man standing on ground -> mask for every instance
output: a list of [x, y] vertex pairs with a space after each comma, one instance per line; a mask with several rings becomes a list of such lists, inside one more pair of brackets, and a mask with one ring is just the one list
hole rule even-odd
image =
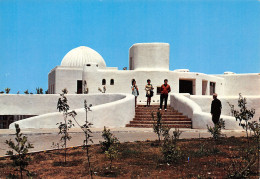
[[218, 124], [219, 122], [221, 112], [222, 106], [221, 102], [218, 98], [217, 100], [217, 95], [215, 92], [213, 95], [213, 100], [211, 106], [211, 108], [212, 120], [214, 124]]
[[172, 91], [171, 90], [170, 85], [167, 84], [168, 82], [167, 78], [166, 80], [165, 78], [164, 83], [161, 87], [160, 103], [160, 111], [162, 108], [163, 101], [165, 101], [164, 104], [164, 110], [167, 111], [167, 107], [168, 93]]

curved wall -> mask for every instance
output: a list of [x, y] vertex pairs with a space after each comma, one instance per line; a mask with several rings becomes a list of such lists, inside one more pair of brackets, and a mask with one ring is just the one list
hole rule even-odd
[[[214, 126], [213, 121], [212, 123], [211, 115], [210, 113], [202, 112], [200, 106], [193, 101], [187, 97], [183, 96], [185, 95], [177, 94], [172, 94], [171, 96], [170, 94], [171, 106], [172, 107], [190, 118], [192, 118], [192, 128], [199, 129], [207, 129], [207, 125], [212, 126]], [[225, 122], [225, 129], [236, 129], [241, 130], [242, 128], [243, 127], [239, 126], [239, 122], [234, 119], [236, 118], [229, 116], [221, 115], [221, 117]]]
[[[57, 112], [57, 103], [60, 96], [59, 94], [0, 94], [0, 115], [39, 115], [53, 112]], [[100, 94], [66, 94], [70, 108], [73, 109], [82, 108], [84, 105], [84, 100], [87, 100], [88, 104], [95, 106], [102, 104], [111, 102], [122, 99], [126, 96], [122, 94], [104, 94], [98, 93]]]
[[[104, 126], [111, 127], [123, 127], [133, 119], [135, 114], [134, 99], [133, 95], [121, 94], [108, 95], [93, 95], [98, 99], [105, 97], [112, 96], [111, 100], [103, 100], [107, 102], [97, 105], [97, 103], [92, 107], [90, 112], [88, 112], [88, 121], [94, 123], [92, 127], [99, 128], [103, 128]], [[21, 128], [57, 128], [56, 124], [63, 121], [63, 114], [58, 112], [49, 113], [38, 116], [25, 119], [15, 122], [18, 123]], [[76, 118], [80, 125], [83, 125], [86, 118], [86, 113], [83, 107], [78, 109], [74, 109], [77, 114]], [[9, 127], [10, 129], [14, 128], [14, 122]], [[90, 104], [89, 100], [87, 98], [88, 104]], [[73, 122], [76, 126], [77, 126], [74, 120]]]
[[[231, 112], [230, 105], [229, 107], [228, 102], [234, 105], [237, 110], [238, 108], [238, 100], [239, 96], [238, 95], [236, 96], [220, 96], [217, 98], [221, 101], [222, 105], [222, 109], [221, 113], [224, 115], [232, 116]], [[200, 106], [201, 106], [202, 111], [205, 112], [210, 113], [212, 98], [211, 96], [199, 96], [195, 95], [197, 96], [190, 96], [190, 99], [196, 103]], [[255, 110], [255, 114], [253, 119], [251, 120], [258, 121], [260, 115], [260, 96], [242, 96], [245, 97], [247, 100], [247, 104], [246, 104], [249, 109], [254, 108]]]

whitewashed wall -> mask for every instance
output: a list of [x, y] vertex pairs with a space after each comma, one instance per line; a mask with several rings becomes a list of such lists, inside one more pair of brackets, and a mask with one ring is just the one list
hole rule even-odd
[[55, 84], [54, 93], [61, 93], [61, 91], [65, 88], [67, 89], [69, 94], [75, 94], [77, 91], [77, 80], [82, 80], [82, 77], [83, 67], [69, 67], [57, 66], [49, 73], [49, 77], [48, 86], [52, 85], [53, 81]]
[[[210, 87], [209, 82], [216, 82], [216, 92], [222, 95], [224, 88], [223, 90], [224, 79], [216, 76], [199, 73], [184, 72], [162, 71], [139, 71], [131, 70], [127, 71], [119, 70], [100, 70], [90, 67], [92, 68], [84, 68], [83, 76], [83, 80], [86, 80], [88, 89], [89, 89], [89, 93], [98, 93], [98, 87], [102, 88], [102, 79], [106, 79], [106, 88], [108, 93], [127, 93], [131, 94], [131, 80], [134, 79], [137, 81], [137, 85], [139, 89], [140, 94], [138, 98], [138, 102], [144, 103], [148, 99], [144, 96], [146, 95], [145, 88], [146, 83], [147, 85], [147, 79], [151, 79], [151, 83], [155, 89], [155, 94], [152, 98], [152, 103], [159, 103], [160, 95], [156, 93], [156, 87], [159, 86], [159, 87], [164, 83], [164, 79], [168, 79], [168, 83], [171, 87], [173, 93], [179, 93], [179, 80], [182, 79], [191, 80], [195, 80], [194, 84], [194, 88], [195, 94], [202, 95], [202, 80], [208, 80], [208, 86], [207, 84], [208, 92]], [[110, 80], [114, 78], [114, 85], [110, 85]]]
[[[171, 107], [172, 107], [192, 119], [192, 128], [197, 129], [207, 129], [207, 125], [211, 126], [215, 126], [214, 125], [212, 121], [212, 118], [210, 113], [203, 112], [200, 106], [196, 103], [187, 97], [181, 94], [173, 94], [170, 96], [171, 102]], [[243, 128], [239, 126], [239, 122], [235, 120], [235, 118], [230, 116], [222, 115], [221, 116], [225, 122], [225, 128], [228, 129], [237, 129], [241, 130]]]
[[[87, 101], [91, 101], [89, 97], [101, 98], [110, 96], [110, 100], [103, 100], [104, 103], [97, 103], [91, 108], [92, 112], [88, 112], [88, 121], [94, 123], [92, 127], [101, 128], [105, 126], [110, 127], [123, 127], [127, 124], [133, 119], [135, 114], [134, 99], [133, 95], [121, 94], [116, 94], [110, 95], [109, 93], [105, 95], [99, 95], [87, 96]], [[10, 124], [9, 128], [12, 129], [14, 128], [14, 123], [17, 123], [18, 123], [21, 128], [57, 128], [56, 124], [63, 121], [63, 117], [62, 113], [56, 112], [52, 112], [54, 113], [49, 113], [21, 120]], [[83, 125], [86, 118], [86, 114], [84, 108], [74, 109], [77, 114], [76, 118], [80, 125]], [[74, 125], [76, 123], [73, 121]], [[79, 126], [74, 126], [77, 127]]]
[[157, 70], [164, 71], [169, 71], [169, 61], [170, 45], [167, 43], [137, 43], [132, 46], [129, 50], [129, 69], [132, 70], [159, 71]]
[[[0, 94], [0, 115], [39, 115], [53, 112], [57, 112], [57, 103], [60, 96], [59, 94], [31, 94], [25, 95], [27, 94]], [[95, 106], [102, 104], [111, 102], [125, 98], [125, 95], [117, 94], [104, 94], [98, 93], [100, 94], [90, 94], [92, 95], [84, 94], [67, 94], [68, 103], [71, 109], [76, 109], [84, 107], [84, 100], [87, 100], [88, 104], [91, 104]]]
[[[238, 109], [238, 100], [239, 96], [238, 95], [236, 96], [220, 96], [219, 95], [218, 100], [219, 98], [222, 104], [222, 114], [225, 115], [231, 116], [232, 115], [231, 112], [228, 102], [234, 105], [235, 105], [236, 109]], [[212, 98], [211, 96], [192, 96], [194, 95], [190, 96], [190, 99], [198, 104], [201, 108], [203, 112], [205, 112], [210, 113]], [[247, 98], [247, 105], [249, 109], [253, 108], [257, 111], [254, 112], [256, 112], [253, 119], [251, 120], [258, 121], [260, 115], [260, 95], [258, 96], [242, 96]]]
[[252, 74], [234, 74], [218, 75], [216, 75], [225, 79], [224, 90], [224, 95], [227, 96], [232, 96], [237, 95], [240, 93], [244, 94], [245, 95], [260, 95], [260, 73], [256, 73]]

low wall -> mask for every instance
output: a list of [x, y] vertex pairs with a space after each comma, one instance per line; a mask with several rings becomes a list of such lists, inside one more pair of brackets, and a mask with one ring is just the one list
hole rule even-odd
[[[0, 94], [0, 115], [39, 115], [53, 112], [57, 112], [57, 103], [60, 96], [59, 94]], [[104, 94], [98, 93], [100, 94], [66, 94], [70, 108], [73, 109], [83, 108], [84, 104], [84, 100], [87, 100], [88, 104], [95, 106], [102, 104], [119, 100], [125, 97], [125, 95], [119, 94]]]
[[[232, 116], [230, 107], [228, 104], [228, 102], [234, 105], [237, 110], [238, 108], [238, 100], [239, 96], [238, 95], [236, 96], [220, 96], [217, 98], [221, 101], [222, 105], [222, 109], [221, 114], [229, 116]], [[212, 98], [212, 96], [199, 96], [191, 95], [190, 98], [193, 101], [198, 104], [201, 108], [203, 112], [210, 113]], [[247, 100], [247, 106], [249, 109], [254, 108], [255, 110], [255, 114], [253, 119], [251, 120], [254, 121], [258, 121], [258, 120], [260, 116], [260, 96], [242, 96], [245, 97]]]
[[[176, 94], [176, 93], [170, 95], [170, 101], [171, 107], [172, 107], [192, 119], [192, 128], [197, 129], [207, 129], [207, 125], [211, 126], [215, 126], [214, 125], [211, 118], [211, 114], [209, 113], [203, 112], [200, 106], [196, 103], [187, 97], [181, 94]], [[225, 122], [225, 128], [228, 129], [237, 129], [241, 130], [243, 128], [239, 126], [239, 122], [235, 120], [235, 118], [230, 116], [222, 115], [221, 116]]]
[[[98, 99], [105, 98], [109, 99], [108, 95], [109, 96], [113, 96], [112, 99], [120, 99], [115, 101], [109, 102], [91, 107], [92, 111], [88, 112], [88, 121], [94, 123], [92, 127], [101, 128], [105, 126], [110, 127], [123, 127], [133, 119], [135, 114], [135, 109], [134, 105], [135, 101], [133, 95], [125, 94], [100, 94], [98, 95], [89, 95], [87, 98], [88, 104], [91, 104], [88, 99], [94, 97]], [[34, 117], [29, 118], [14, 122], [18, 124], [19, 124], [21, 128], [57, 128], [56, 124], [63, 121], [63, 117], [62, 113], [56, 112], [41, 115]], [[77, 114], [76, 118], [80, 125], [83, 125], [86, 118], [86, 113], [83, 107], [82, 108], [74, 109]], [[14, 123], [9, 125], [10, 130], [14, 128]], [[74, 126], [77, 127], [79, 126]]]

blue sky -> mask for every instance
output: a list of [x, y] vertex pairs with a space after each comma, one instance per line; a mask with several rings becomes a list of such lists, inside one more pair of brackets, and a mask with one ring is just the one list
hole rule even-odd
[[22, 1], [12, 0], [0, 0], [0, 92], [7, 87], [11, 88], [10, 93], [22, 93], [27, 89], [35, 94], [35, 87], [42, 87], [46, 91], [48, 84], [48, 74], [51, 69], [58, 65], [67, 52], [78, 46], [87, 46], [95, 50], [102, 55], [108, 67], [128, 67], [128, 51], [132, 44], [146, 42], [166, 42], [170, 44], [170, 70], [186, 68], [193, 72], [200, 72], [208, 74], [222, 74], [226, 71], [232, 71], [236, 73], [260, 73], [260, 0], [211, 0], [197, 1], [193, 0], [149, 1], [136, 0], [132, 1], [116, 1], [104, 0], [100, 1], [84, 0], [26, 0]]

